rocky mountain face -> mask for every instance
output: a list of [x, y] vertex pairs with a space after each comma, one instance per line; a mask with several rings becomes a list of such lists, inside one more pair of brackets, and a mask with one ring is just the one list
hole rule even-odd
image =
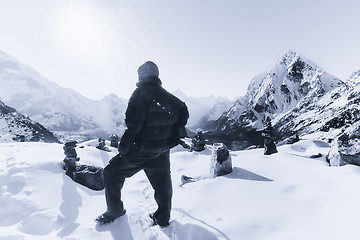
[[298, 132], [300, 134], [307, 134], [312, 133], [316, 134], [317, 138], [331, 142], [331, 149], [328, 156], [328, 161], [331, 166], [338, 166], [350, 163], [360, 165], [360, 146], [359, 142], [360, 132], [360, 109], [359, 105], [360, 101], [360, 71], [354, 73], [345, 84], [329, 92], [317, 100], [312, 102], [308, 101], [304, 101], [278, 121], [276, 125], [281, 135]]
[[39, 141], [51, 143], [59, 143], [59, 141], [52, 133], [39, 123], [38, 123], [23, 115], [18, 112], [13, 108], [6, 105], [0, 100], [0, 142], [21, 141], [30, 141], [37, 142]]
[[127, 104], [127, 100], [121, 99], [114, 95], [110, 95], [99, 101], [91, 100], [70, 89], [63, 88], [45, 78], [28, 66], [23, 64], [14, 58], [0, 51], [0, 100], [13, 107], [23, 114], [25, 114], [35, 121], [39, 122], [58, 135], [62, 137], [79, 135], [79, 138], [107, 137], [111, 134], [121, 134], [124, 129], [124, 114]]
[[[230, 147], [234, 149], [244, 148], [254, 145], [262, 145], [262, 139], [260, 133], [263, 117], [268, 116], [272, 119], [272, 123], [278, 131], [278, 140], [282, 140], [294, 134], [314, 131], [321, 127], [313, 125], [316, 110], [324, 107], [316, 104], [322, 104], [326, 102], [325, 95], [334, 90], [341, 91], [349, 86], [339, 79], [326, 72], [315, 64], [303, 57], [295, 51], [289, 51], [282, 57], [271, 71], [260, 74], [253, 79], [248, 87], [247, 95], [238, 99], [228, 111], [224, 112], [220, 118], [216, 120], [212, 126], [212, 131], [208, 132], [208, 137], [227, 142]], [[307, 130], [303, 129], [308, 125]]]

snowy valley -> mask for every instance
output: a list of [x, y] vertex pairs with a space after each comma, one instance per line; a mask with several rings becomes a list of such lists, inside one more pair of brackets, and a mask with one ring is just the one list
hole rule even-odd
[[[126, 181], [123, 191], [123, 198], [127, 214], [108, 226], [97, 226], [93, 220], [106, 209], [104, 191], [93, 191], [72, 181], [64, 172], [61, 163], [64, 158], [63, 143], [68, 140], [76, 140], [80, 142], [76, 149], [81, 163], [104, 167], [118, 151], [113, 147], [109, 153], [95, 148], [99, 137], [107, 138], [111, 134], [123, 135], [124, 127], [124, 114], [128, 101], [112, 94], [98, 101], [91, 100], [70, 89], [62, 88], [7, 54], [0, 52], [0, 164], [0, 240], [62, 239], [67, 240], [94, 239], [159, 240], [206, 240], [329, 239], [358, 239], [360, 232], [357, 226], [357, 215], [360, 192], [352, 185], [360, 180], [360, 149], [360, 71], [354, 72], [346, 81], [338, 79], [295, 51], [286, 52], [271, 70], [255, 76], [248, 87], [248, 93], [232, 102], [225, 98], [212, 96], [205, 98], [188, 97], [179, 89], [173, 93], [188, 104], [191, 116], [188, 126], [193, 132], [196, 128], [202, 128], [210, 142], [224, 142], [228, 146], [233, 165], [233, 172], [225, 176], [210, 178], [209, 173], [212, 145], [208, 144], [204, 152], [190, 152], [177, 145], [171, 152], [171, 166], [174, 194], [170, 227], [151, 226], [148, 216], [156, 207], [151, 186], [143, 171]], [[264, 156], [262, 132], [264, 116], [270, 116], [272, 124], [277, 131], [278, 153], [268, 156]], [[180, 181], [182, 174], [196, 178], [195, 182], [184, 184]], [[300, 136], [300, 141], [286, 145], [288, 139], [296, 134]]]
[[[156, 207], [151, 186], [142, 171], [126, 181], [123, 191], [124, 202], [127, 214], [108, 226], [97, 226], [93, 220], [106, 209], [104, 191], [92, 191], [72, 181], [63, 171], [60, 163], [63, 158], [62, 145], [54, 143], [0, 143], [0, 217], [0, 239], [5, 240], [57, 239], [74, 240], [86, 239], [143, 240], [167, 239], [190, 240], [230, 240], [244, 239], [248, 240], [293, 239], [325, 239], [330, 240], [341, 239], [356, 240], [360, 234], [356, 219], [359, 211], [360, 190], [352, 185], [360, 180], [359, 167], [351, 165], [335, 168], [329, 168], [324, 157], [314, 159], [309, 156], [319, 153], [326, 154], [329, 149], [328, 143], [312, 140], [315, 136], [310, 136], [292, 145], [279, 146], [277, 155], [264, 156], [262, 149], [239, 151], [231, 151], [234, 172], [222, 177], [208, 178], [211, 146], [201, 153], [189, 152], [177, 147], [171, 152], [171, 165], [174, 193], [170, 227], [164, 228], [150, 225], [149, 215]], [[76, 149], [81, 162], [103, 167], [117, 151], [103, 152], [93, 147], [93, 142], [84, 142]], [[182, 185], [180, 178], [184, 174], [200, 180]]]
[[127, 104], [127, 100], [118, 98], [116, 95], [112, 94], [105, 97], [99, 101], [92, 100], [85, 97], [73, 90], [61, 87], [47, 79], [30, 67], [24, 64], [7, 54], [0, 51], [0, 83], [2, 87], [0, 89], [0, 100], [6, 104], [14, 108], [19, 112], [28, 116], [33, 120], [40, 123], [53, 132], [60, 138], [66, 138], [70, 135], [77, 135], [80, 140], [82, 140], [96, 136], [103, 137], [107, 137], [111, 134], [121, 134], [124, 129], [124, 114]]
[[[248, 87], [247, 94], [238, 98], [233, 102], [223, 97], [188, 97], [179, 89], [173, 93], [187, 103], [190, 113], [190, 118], [188, 124], [188, 136], [193, 137], [195, 129], [202, 128], [210, 142], [224, 142], [231, 150], [238, 150], [263, 146], [263, 140], [261, 133], [264, 117], [268, 116], [277, 132], [275, 138], [278, 143], [286, 142], [289, 138], [320, 132], [319, 140], [333, 142], [335, 152], [330, 155], [332, 165], [344, 165], [347, 161], [360, 166], [360, 158], [354, 156], [360, 153], [354, 145], [357, 134], [350, 134], [358, 131], [357, 125], [360, 116], [358, 91], [360, 87], [359, 76], [359, 71], [355, 71], [346, 82], [328, 73], [314, 63], [295, 51], [290, 50], [283, 55], [271, 70], [257, 75], [252, 80]], [[124, 123], [124, 115], [127, 104], [127, 100], [120, 98], [114, 94], [110, 94], [99, 101], [91, 100], [70, 89], [62, 88], [44, 77], [28, 66], [23, 64], [4, 52], [0, 52], [0, 82], [2, 86], [0, 93], [0, 99], [6, 104], [53, 132], [56, 137], [62, 142], [70, 140], [84, 141], [101, 137], [107, 139], [113, 134], [121, 136], [125, 128]], [[6, 139], [17, 138], [14, 134]], [[345, 159], [348, 154], [351, 158]], [[352, 151], [348, 151], [350, 145]]]
[[[112, 134], [116, 134], [121, 136], [125, 128], [124, 124], [125, 112], [128, 100], [119, 97], [114, 94], [110, 94], [104, 97], [100, 100], [92, 100], [85, 97], [73, 90], [61, 87], [47, 79], [30, 67], [22, 63], [13, 57], [5, 53], [0, 51], [0, 83], [2, 87], [0, 89], [0, 100], [9, 106], [13, 107], [19, 112], [38, 122], [54, 133], [61, 141], [72, 140], [82, 141], [100, 137], [107, 138]], [[211, 96], [202, 98], [194, 97], [189, 97], [182, 93], [180, 89], [173, 93], [187, 103], [191, 113], [188, 125], [196, 127], [200, 118], [212, 111], [211, 118], [216, 120], [221, 114], [231, 103], [227, 98]], [[219, 108], [215, 110], [211, 110], [215, 104]]]

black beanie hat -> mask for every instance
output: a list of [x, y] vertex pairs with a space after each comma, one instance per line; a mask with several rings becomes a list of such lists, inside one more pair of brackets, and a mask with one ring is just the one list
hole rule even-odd
[[159, 76], [159, 71], [157, 65], [151, 61], [148, 61], [146, 62], [138, 68], [138, 73], [139, 79], [140, 79], [152, 76], [157, 77]]

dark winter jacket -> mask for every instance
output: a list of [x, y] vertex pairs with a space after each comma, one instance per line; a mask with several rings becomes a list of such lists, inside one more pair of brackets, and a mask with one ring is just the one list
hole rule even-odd
[[119, 154], [126, 155], [130, 150], [133, 157], [134, 151], [143, 154], [149, 154], [156, 155], [168, 150], [180, 143], [180, 138], [186, 136], [185, 126], [187, 122], [189, 115], [187, 107], [184, 103], [161, 87], [161, 82], [159, 78], [155, 77], [151, 77], [142, 80], [137, 84], [137, 88], [133, 93], [129, 101], [126, 113], [126, 117], [125, 121], [127, 128], [121, 139], [119, 146]]

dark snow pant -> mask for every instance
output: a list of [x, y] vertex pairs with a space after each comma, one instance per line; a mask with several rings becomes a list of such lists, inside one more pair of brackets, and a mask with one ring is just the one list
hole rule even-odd
[[124, 157], [115, 156], [108, 165], [104, 168], [104, 176], [105, 194], [107, 206], [107, 211], [112, 215], [116, 217], [122, 215], [124, 208], [121, 198], [121, 190], [124, 184], [125, 178], [128, 178], [143, 169], [155, 192], [154, 195], [158, 208], [154, 215], [159, 224], [165, 224], [169, 222], [171, 209], [172, 187], [170, 172], [169, 150], [159, 155], [153, 156], [152, 160], [148, 155], [145, 160], [143, 156], [139, 156], [139, 158], [143, 158], [144, 162], [138, 165], [133, 164], [128, 160], [135, 156], [128, 157]]

